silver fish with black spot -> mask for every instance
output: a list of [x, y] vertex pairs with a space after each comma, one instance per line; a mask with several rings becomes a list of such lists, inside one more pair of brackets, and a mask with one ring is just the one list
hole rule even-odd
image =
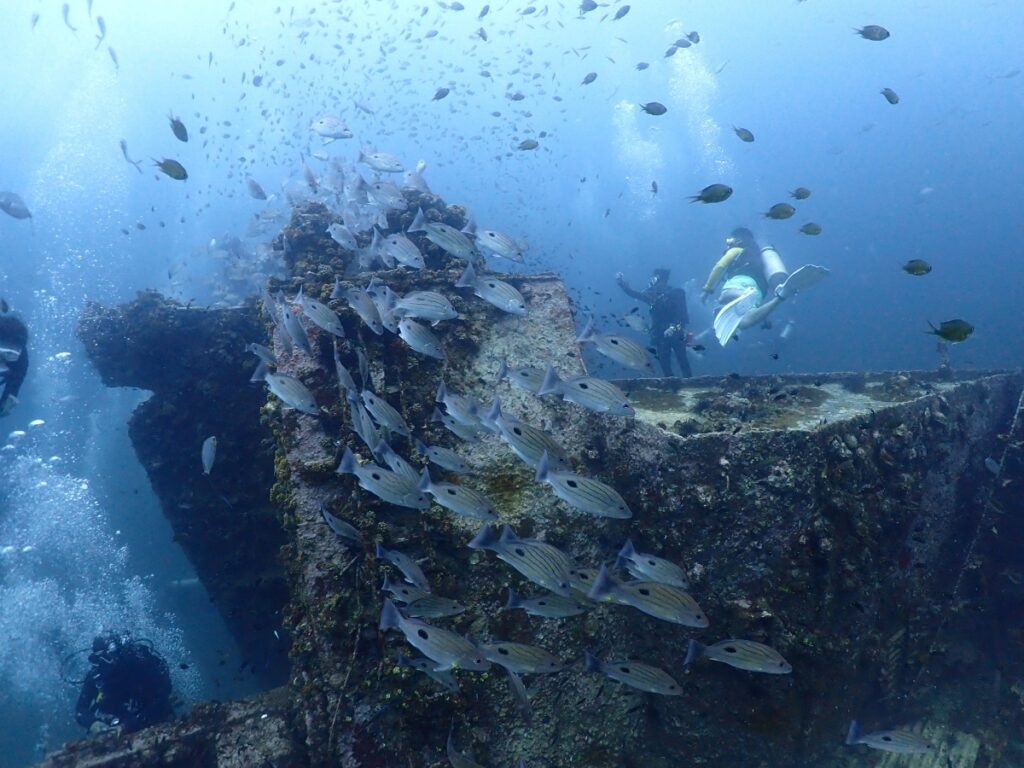
[[454, 599], [430, 595], [411, 602], [405, 608], [406, 615], [412, 618], [441, 618], [457, 616], [465, 612], [466, 607]]
[[432, 463], [450, 472], [470, 475], [475, 474], [475, 469], [461, 456], [453, 450], [440, 446], [428, 446], [418, 439], [415, 442], [415, 447], [418, 453], [426, 458]]
[[381, 589], [391, 594], [394, 600], [406, 603], [414, 602], [430, 595], [430, 593], [419, 589], [409, 584], [392, 581], [387, 573], [385, 574], [383, 583]]
[[586, 651], [584, 671], [601, 673], [610, 678], [641, 691], [663, 695], [676, 696], [683, 694], [680, 685], [669, 675], [659, 668], [631, 660], [613, 660], [603, 661]]
[[503, 360], [497, 374], [496, 382], [507, 378], [511, 384], [532, 394], [537, 395], [544, 382], [545, 376], [545, 369], [532, 366], [525, 366], [514, 368], [508, 368], [507, 361]]
[[343, 392], [357, 392], [358, 388], [351, 374], [341, 361], [340, 356], [339, 348], [336, 340], [334, 340], [333, 345], [334, 360], [337, 377]]
[[383, 333], [384, 328], [379, 311], [371, 296], [365, 290], [358, 288], [352, 288], [345, 291], [344, 296], [349, 306], [362, 320], [374, 334], [379, 335]]
[[278, 366], [278, 361], [273, 351], [265, 346], [255, 343], [250, 343], [245, 346], [245, 351], [249, 352], [257, 356], [263, 362], [269, 366]]
[[519, 539], [507, 524], [499, 535], [492, 526], [486, 524], [468, 544], [469, 548], [492, 550], [501, 559], [517, 570], [530, 581], [555, 593], [567, 597], [571, 595], [569, 572], [573, 566], [571, 558], [554, 546], [535, 539]]
[[524, 253], [528, 245], [497, 230], [475, 230], [475, 238], [476, 244], [497, 257], [507, 259], [519, 263], [525, 262]]
[[443, 413], [439, 408], [435, 407], [431, 420], [433, 422], [440, 422], [451, 432], [461, 439], [467, 442], [480, 442], [479, 434], [481, 430], [480, 426], [474, 427], [465, 425], [455, 419], [447, 414]]
[[597, 480], [573, 473], [551, 469], [549, 456], [545, 450], [536, 469], [535, 481], [549, 484], [557, 497], [579, 510], [600, 517], [619, 519], [628, 519], [632, 517], [632, 513], [625, 501], [613, 488]]
[[521, 316], [527, 314], [527, 308], [525, 300], [518, 290], [511, 285], [492, 276], [478, 276], [471, 262], [456, 282], [454, 286], [462, 288], [472, 288], [477, 297], [507, 313]]
[[935, 747], [920, 735], [906, 730], [884, 730], [865, 734], [861, 734], [857, 721], [853, 720], [850, 725], [845, 743], [849, 745], [856, 745], [861, 744], [878, 750], [902, 754], [926, 754], [934, 752]]
[[368, 390], [364, 389], [361, 394], [361, 398], [368, 411], [378, 424], [388, 430], [406, 437], [411, 437], [411, 431], [403, 416], [392, 406], [384, 400]]
[[599, 353], [623, 366], [640, 371], [650, 376], [657, 375], [651, 355], [643, 345], [625, 336], [602, 333], [596, 329], [594, 318], [590, 317], [585, 327], [576, 340], [580, 344], [589, 343], [593, 344]]
[[419, 658], [413, 659], [400, 655], [396, 662], [401, 666], [406, 666], [421, 672], [425, 674], [447, 690], [453, 693], [461, 693], [457, 682], [451, 671], [435, 671], [436, 662], [426, 658]]
[[295, 409], [310, 415], [319, 416], [320, 412], [313, 395], [305, 385], [296, 378], [286, 374], [272, 373], [267, 370], [265, 365], [262, 361], [253, 374], [252, 381], [264, 381], [271, 392], [282, 401], [286, 407]]
[[321, 302], [304, 296], [301, 286], [294, 302], [301, 307], [304, 313], [316, 326], [341, 339], [345, 336], [344, 329], [338, 317], [331, 309]]
[[319, 508], [322, 516], [325, 522], [334, 533], [350, 542], [358, 544], [362, 544], [362, 535], [353, 525], [335, 515], [329, 510], [325, 504], [321, 503]]
[[380, 431], [374, 423], [372, 418], [365, 408], [356, 396], [354, 391], [347, 391], [345, 397], [349, 404], [353, 431], [357, 434], [367, 447], [372, 450], [380, 441], [383, 437]]
[[430, 593], [431, 589], [428, 579], [418, 564], [412, 558], [397, 550], [389, 550], [377, 543], [375, 547], [375, 555], [377, 559], [382, 559], [390, 563], [401, 571], [406, 581], [423, 592]]
[[417, 509], [427, 509], [430, 505], [429, 499], [424, 493], [420, 492], [415, 484], [411, 484], [404, 476], [371, 463], [361, 465], [357, 463], [350, 448], [346, 448], [345, 453], [336, 471], [339, 474], [352, 474], [356, 476], [360, 486], [382, 500], [395, 505]]
[[404, 170], [401, 162], [397, 156], [383, 152], [366, 152], [360, 149], [357, 161], [365, 164], [375, 171], [387, 173], [398, 173]]
[[553, 393], [561, 395], [564, 399], [596, 412], [631, 417], [635, 417], [635, 411], [624, 393], [614, 383], [601, 379], [581, 375], [562, 381], [552, 367], [548, 366], [543, 383], [537, 394], [542, 395]]
[[792, 672], [792, 667], [775, 649], [755, 641], [736, 639], [723, 640], [711, 645], [705, 645], [694, 639], [689, 640], [688, 651], [683, 664], [688, 666], [701, 657], [721, 662], [741, 670], [771, 674], [788, 674]]
[[313, 355], [308, 336], [298, 317], [288, 305], [279, 305], [282, 317], [283, 324], [288, 336], [293, 343], [309, 355]]
[[497, 514], [490, 500], [483, 494], [471, 488], [450, 483], [440, 482], [436, 483], [431, 480], [428, 469], [424, 468], [419, 485], [420, 490], [430, 494], [438, 504], [459, 515], [489, 522], [497, 521]]
[[540, 647], [507, 641], [497, 641], [492, 643], [486, 643], [479, 646], [485, 658], [494, 663], [499, 664], [509, 670], [522, 674], [554, 673], [560, 671], [564, 668], [564, 663], [557, 657]]
[[426, 220], [422, 208], [418, 209], [413, 221], [407, 229], [408, 233], [422, 232], [428, 240], [455, 257], [467, 260], [472, 259], [476, 254], [476, 250], [471, 240], [462, 232], [443, 222]]
[[390, 599], [385, 598], [379, 624], [379, 630], [396, 628], [403, 632], [410, 644], [436, 663], [435, 671], [458, 669], [481, 672], [490, 668], [490, 664], [473, 644], [458, 634], [403, 615]]
[[374, 457], [384, 461], [391, 470], [418, 484], [420, 479], [420, 473], [390, 446], [386, 441], [381, 439], [373, 449]]
[[571, 466], [567, 455], [564, 450], [551, 435], [541, 429], [506, 416], [502, 413], [499, 398], [495, 395], [490, 408], [482, 422], [486, 420], [495, 424], [499, 435], [517, 456], [532, 469], [536, 470], [543, 456], [547, 454], [550, 467], [560, 471], [568, 471]]
[[461, 423], [468, 426], [475, 426], [481, 423], [479, 416], [479, 405], [472, 399], [458, 394], [447, 389], [446, 385], [442, 379], [435, 397], [435, 402], [444, 405], [447, 414]]
[[641, 580], [650, 580], [679, 587], [684, 590], [689, 589], [690, 585], [685, 573], [679, 566], [663, 558], [646, 553], [637, 553], [630, 539], [627, 540], [617, 555], [616, 567], [620, 568], [625, 567], [632, 577]]
[[[353, 233], [342, 223], [333, 223], [327, 228], [326, 232], [335, 243], [350, 251], [355, 252], [358, 250], [358, 243]], [[338, 298], [333, 296], [331, 298]]]
[[[510, 690], [517, 709], [528, 725], [532, 723], [532, 709], [529, 698], [528, 692], [519, 674], [506, 667], [506, 672], [509, 680]], [[523, 765], [522, 758], [519, 765]]]
[[459, 315], [449, 300], [441, 293], [434, 291], [415, 291], [405, 295], [395, 301], [393, 311], [398, 317], [407, 317], [428, 322], [435, 326], [440, 322], [445, 320], [456, 319]]
[[423, 257], [421, 253], [414, 243], [401, 233], [395, 233], [380, 238], [379, 249], [384, 253], [398, 263], [406, 267], [414, 269], [423, 269], [425, 265]]
[[586, 606], [575, 599], [554, 594], [550, 594], [533, 598], [523, 598], [516, 593], [514, 589], [509, 588], [508, 600], [502, 610], [522, 609], [529, 615], [550, 619], [560, 619], [579, 615], [585, 612]]
[[631, 606], [642, 612], [659, 619], [688, 627], [703, 628], [709, 626], [708, 619], [693, 597], [678, 587], [651, 581], [638, 581], [616, 584], [611, 578], [606, 567], [602, 565], [601, 569], [588, 595], [591, 600], [601, 602], [613, 599]]
[[398, 323], [398, 335], [411, 349], [424, 355], [447, 362], [447, 356], [443, 345], [438, 337], [425, 326], [407, 317], [403, 317]]

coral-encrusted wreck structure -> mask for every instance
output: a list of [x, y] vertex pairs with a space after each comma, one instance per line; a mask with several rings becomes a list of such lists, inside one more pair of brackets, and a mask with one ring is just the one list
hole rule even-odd
[[[385, 505], [334, 470], [345, 444], [370, 457], [353, 433], [334, 371], [331, 337], [312, 328], [313, 356], [275, 346], [283, 371], [300, 378], [316, 396], [320, 418], [292, 411], [247, 382], [241, 347], [267, 336], [254, 306], [232, 311], [187, 310], [148, 294], [120, 309], [92, 308], [80, 333], [105, 381], [154, 390], [133, 420], [131, 437], [186, 551], [225, 615], [244, 614], [253, 600], [280, 601], [291, 643], [288, 683], [247, 701], [203, 704], [179, 720], [132, 735], [113, 733], [70, 745], [46, 760], [48, 766], [440, 766], [450, 726], [457, 746], [485, 765], [669, 768], [684, 765], [788, 768], [877, 764], [879, 753], [842, 745], [849, 719], [859, 718], [865, 728], [901, 726], [919, 729], [937, 748], [902, 765], [1019, 765], [1024, 685], [1024, 579], [1019, 553], [1024, 542], [1022, 373], [829, 375], [622, 382], [638, 410], [634, 420], [592, 413], [567, 402], [494, 383], [500, 363], [556, 367], [562, 376], [584, 372], [570, 304], [556, 275], [506, 276], [529, 303], [526, 317], [506, 315], [453, 285], [462, 266], [416, 235], [428, 269], [378, 273], [394, 290], [437, 289], [450, 296], [461, 317], [435, 328], [447, 350], [447, 364], [412, 352], [397, 336], [371, 334], [344, 302], [331, 302], [346, 327], [341, 360], [357, 372], [357, 345], [366, 349], [369, 388], [396, 407], [424, 442], [458, 447], [479, 470], [458, 480], [485, 493], [515, 532], [555, 544], [592, 572], [626, 541], [683, 565], [711, 626], [701, 631], [659, 621], [624, 605], [601, 604], [567, 620], [545, 620], [502, 609], [509, 586], [530, 595], [540, 592], [492, 553], [466, 548], [481, 524], [435, 507], [423, 512]], [[382, 580], [390, 566], [372, 555], [376, 542], [419, 559], [435, 591], [469, 606], [464, 615], [435, 622], [480, 640], [500, 638], [540, 645], [568, 662], [558, 675], [526, 675], [533, 716], [526, 722], [499, 666], [485, 673], [458, 672], [458, 694], [397, 663], [399, 655], [416, 655], [399, 632], [378, 632]], [[495, 437], [463, 445], [431, 418], [439, 382], [486, 403], [497, 390], [505, 413], [550, 431], [566, 449], [576, 470], [616, 487], [632, 508], [632, 520], [592, 519], [564, 505]], [[275, 244], [285, 252], [290, 276], [278, 287], [328, 302], [335, 277], [365, 285], [349, 254], [324, 234], [330, 219], [326, 209], [314, 204], [298, 210]], [[791, 675], [759, 675], [706, 661], [682, 666], [689, 638], [710, 642], [735, 636], [769, 643], [794, 666]], [[641, 694], [581, 668], [584, 650], [659, 666], [681, 683], [680, 697]], [[242, 462], [219, 489], [231, 506], [197, 486], [194, 447], [208, 434], [230, 435], [217, 452]], [[409, 212], [391, 216], [390, 230], [405, 229], [417, 204], [433, 219], [462, 227], [464, 212], [428, 195], [414, 195]], [[323, 524], [321, 505], [361, 530], [363, 546], [348, 543]], [[161, 339], [160, 355], [146, 357], [133, 345], [148, 333]], [[210, 513], [179, 515], [182, 493]], [[235, 552], [230, 569], [217, 568], [212, 552]], [[242, 621], [234, 623], [240, 642], [254, 643]], [[412, 459], [412, 445], [396, 437], [395, 450]]]

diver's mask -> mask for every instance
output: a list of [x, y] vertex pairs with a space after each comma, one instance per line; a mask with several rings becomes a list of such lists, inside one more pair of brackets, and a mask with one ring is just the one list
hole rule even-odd
[[12, 363], [17, 361], [21, 357], [22, 350], [19, 348], [0, 344], [0, 362]]
[[725, 238], [725, 244], [727, 248], [735, 247], [740, 245], [740, 241], [739, 238], [733, 236], [729, 236]]

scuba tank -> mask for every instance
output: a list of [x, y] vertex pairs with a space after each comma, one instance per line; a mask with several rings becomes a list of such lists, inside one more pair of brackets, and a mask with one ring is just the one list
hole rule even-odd
[[768, 288], [768, 295], [773, 294], [776, 288], [784, 282], [788, 277], [788, 273], [779, 253], [770, 245], [766, 245], [761, 248], [761, 256], [765, 282]]

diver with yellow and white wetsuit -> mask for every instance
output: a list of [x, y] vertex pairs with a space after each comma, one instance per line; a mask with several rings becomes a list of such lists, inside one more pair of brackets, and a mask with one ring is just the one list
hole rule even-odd
[[702, 290], [702, 302], [722, 283], [718, 299], [719, 306], [714, 321], [714, 331], [719, 342], [723, 347], [732, 339], [736, 331], [756, 326], [764, 321], [781, 302], [824, 278], [830, 272], [826, 268], [815, 265], [806, 265], [789, 274], [778, 252], [770, 245], [761, 246], [748, 228], [738, 227], [726, 239], [726, 250], [711, 271]]

